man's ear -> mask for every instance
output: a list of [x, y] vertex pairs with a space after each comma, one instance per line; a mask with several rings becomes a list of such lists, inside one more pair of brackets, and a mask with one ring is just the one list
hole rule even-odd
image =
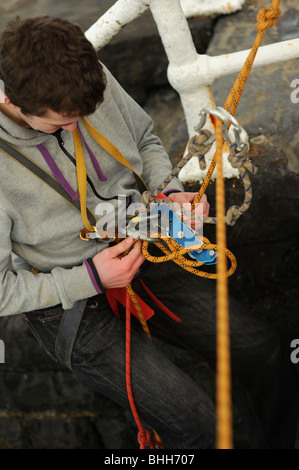
[[10, 106], [14, 108], [18, 108], [17, 106], [13, 104], [9, 98], [5, 95], [4, 96], [4, 101], [3, 99], [4, 104], [7, 104], [5, 105]]

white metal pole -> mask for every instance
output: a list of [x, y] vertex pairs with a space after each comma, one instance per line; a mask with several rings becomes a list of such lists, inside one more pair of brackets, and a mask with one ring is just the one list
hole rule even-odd
[[[280, 62], [299, 58], [299, 38], [295, 39], [279, 42], [264, 46], [260, 46], [259, 48], [253, 64], [253, 68], [261, 66], [264, 66]], [[237, 72], [241, 69], [250, 51], [251, 50], [243, 50], [243, 51], [227, 54], [220, 55], [216, 57], [210, 57], [209, 60], [211, 68], [213, 71], [213, 76], [214, 80], [222, 76]]]
[[150, 1], [136, 0], [118, 0], [115, 4], [90, 27], [85, 33], [86, 37], [93, 45], [96, 50], [104, 46], [127, 24], [140, 16], [148, 9]]

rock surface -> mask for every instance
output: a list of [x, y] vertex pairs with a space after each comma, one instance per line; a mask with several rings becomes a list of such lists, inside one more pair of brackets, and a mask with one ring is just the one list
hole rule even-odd
[[[298, 104], [291, 103], [290, 96], [292, 79], [299, 78], [298, 60], [254, 70], [250, 76], [241, 99], [236, 117], [248, 132], [251, 142], [250, 157], [260, 170], [252, 179], [253, 189], [253, 202], [250, 208], [234, 227], [228, 227], [228, 246], [237, 257], [239, 265], [237, 272], [230, 280], [230, 292], [254, 310], [260, 311], [261, 315], [288, 340], [298, 337], [298, 259], [299, 159]], [[125, 411], [106, 398], [96, 395], [77, 383], [70, 372], [50, 360], [40, 348], [26, 327], [23, 316], [0, 318], [0, 338], [5, 342], [5, 364], [0, 364], [0, 449], [55, 449], [137, 449], [136, 427], [130, 412]], [[148, 12], [127, 27], [98, 53], [101, 58], [124, 86], [154, 119], [156, 130], [175, 165], [181, 157], [188, 139], [185, 122], [178, 95], [169, 87], [166, 76], [167, 60], [153, 20]], [[214, 55], [250, 48], [255, 36], [255, 19], [257, 11], [262, 5], [260, 0], [246, 2], [245, 9], [232, 15], [213, 18], [194, 18], [188, 20], [198, 52]], [[18, 13], [22, 16], [49, 14], [65, 17], [79, 24], [85, 31], [115, 1], [111, 0], [84, 1], [84, 8], [78, 0], [57, 2], [53, 0], [30, 2], [15, 0], [0, 8], [0, 28]], [[170, 356], [214, 396], [214, 373], [201, 358], [174, 348], [161, 346]], [[298, 22], [297, 0], [285, 0], [279, 26], [267, 32], [263, 44], [286, 39], [298, 34]], [[243, 187], [238, 179], [226, 181], [227, 205], [240, 204], [243, 198]], [[217, 104], [223, 105], [235, 77], [227, 77], [213, 84], [213, 94]], [[214, 183], [210, 183], [207, 192], [214, 212]], [[214, 226], [207, 226], [204, 233], [211, 241], [215, 241]], [[237, 438], [240, 446], [244, 445], [241, 431]], [[186, 189], [197, 190], [199, 186], [192, 184]]]

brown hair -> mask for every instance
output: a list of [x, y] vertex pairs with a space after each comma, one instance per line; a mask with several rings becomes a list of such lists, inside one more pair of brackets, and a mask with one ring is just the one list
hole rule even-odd
[[86, 115], [94, 112], [98, 104], [102, 102], [106, 83], [106, 78], [96, 52], [79, 27], [66, 20], [47, 16], [23, 19], [17, 19], [8, 23], [0, 38], [0, 79], [4, 81], [5, 93], [12, 103], [21, 108], [22, 114], [41, 116], [48, 109], [66, 115]]

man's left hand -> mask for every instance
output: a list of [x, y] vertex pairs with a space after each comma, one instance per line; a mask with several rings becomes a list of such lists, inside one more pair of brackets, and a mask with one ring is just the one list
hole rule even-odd
[[[175, 192], [170, 194], [169, 194], [168, 198], [183, 207], [183, 203], [192, 203], [194, 200], [197, 194], [196, 192]], [[207, 196], [204, 194], [200, 201], [197, 203], [195, 208], [192, 213], [196, 216], [197, 215], [201, 217], [209, 215], [210, 204], [208, 203]], [[197, 230], [202, 226], [202, 222], [197, 219], [192, 218], [192, 219], [186, 221], [190, 223], [191, 227], [196, 230]]]

